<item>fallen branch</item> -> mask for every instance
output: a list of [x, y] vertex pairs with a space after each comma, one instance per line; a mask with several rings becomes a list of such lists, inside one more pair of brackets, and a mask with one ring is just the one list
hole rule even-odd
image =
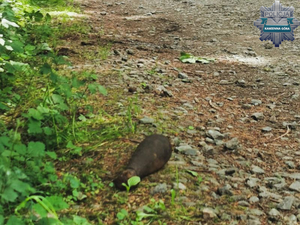
[[285, 133], [278, 137], [272, 140], [274, 141], [279, 139], [287, 135], [290, 131], [290, 129], [288, 125], [287, 126], [287, 131]]

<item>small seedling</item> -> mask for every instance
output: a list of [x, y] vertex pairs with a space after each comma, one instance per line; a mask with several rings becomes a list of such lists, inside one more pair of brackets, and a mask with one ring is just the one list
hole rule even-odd
[[123, 183], [122, 182], [123, 187], [124, 185], [128, 193], [130, 191], [131, 187], [135, 186], [141, 181], [140, 177], [136, 176], [131, 177], [129, 180], [128, 178], [127, 184]]
[[174, 205], [175, 202], [176, 192], [174, 189], [171, 189], [171, 205]]

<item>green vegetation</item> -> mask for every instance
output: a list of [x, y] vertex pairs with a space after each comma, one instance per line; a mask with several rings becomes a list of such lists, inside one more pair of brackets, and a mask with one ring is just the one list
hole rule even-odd
[[[100, 178], [93, 174], [86, 175], [88, 186], [75, 176], [67, 173], [58, 175], [54, 166], [56, 160], [63, 161], [67, 159], [62, 155], [67, 151], [70, 156], [81, 155], [83, 150], [79, 143], [88, 140], [90, 133], [80, 128], [89, 126], [88, 119], [96, 117], [93, 113], [93, 106], [87, 103], [89, 96], [99, 93], [107, 96], [107, 90], [96, 82], [97, 76], [94, 72], [70, 72], [61, 69], [70, 65], [66, 57], [56, 55], [49, 41], [58, 39], [52, 27], [52, 19], [49, 14], [39, 10], [35, 5], [44, 5], [51, 6], [54, 2], [57, 6], [66, 7], [69, 1], [32, 1], [28, 2], [24, 1], [3, 1], [0, 5], [1, 14], [0, 37], [0, 164], [0, 224], [88, 224], [87, 220], [75, 215], [68, 218], [59, 218], [57, 211], [68, 209], [71, 203], [86, 198], [85, 191], [92, 195], [104, 187]], [[79, 112], [82, 108], [86, 111], [85, 115]], [[60, 149], [66, 149], [62, 153]]]

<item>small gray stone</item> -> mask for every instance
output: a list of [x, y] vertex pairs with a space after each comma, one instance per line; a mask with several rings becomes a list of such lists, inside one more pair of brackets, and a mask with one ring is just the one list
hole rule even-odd
[[130, 55], [134, 55], [134, 51], [131, 49], [126, 49], [126, 53]]
[[258, 121], [258, 120], [262, 120], [264, 117], [263, 113], [255, 113], [251, 115], [252, 118]]
[[249, 207], [251, 205], [246, 201], [240, 201], [239, 200], [238, 205], [246, 207]]
[[295, 167], [295, 165], [293, 161], [286, 161], [285, 163], [290, 169], [294, 169]]
[[188, 79], [188, 75], [184, 73], [180, 72], [178, 74], [178, 78], [183, 79]]
[[223, 195], [227, 195], [231, 196], [234, 194], [230, 191], [231, 187], [229, 184], [226, 184], [226, 185], [220, 188], [218, 188], [216, 194], [217, 192], [217, 194], [222, 196]]
[[258, 209], [250, 209], [249, 213], [256, 216], [261, 216], [265, 214], [264, 212]]
[[262, 132], [269, 132], [273, 129], [272, 128], [267, 126], [267, 127], [262, 128]]
[[268, 214], [271, 219], [276, 221], [279, 220], [279, 219], [281, 216], [280, 212], [276, 209], [274, 208], [272, 208], [268, 213]]
[[167, 191], [167, 187], [166, 183], [163, 183], [159, 184], [152, 189], [151, 194], [153, 195], [157, 193], [166, 193]]
[[260, 179], [256, 178], [253, 178], [251, 177], [246, 180], [246, 185], [250, 187], [251, 188], [258, 186], [257, 185], [257, 181]]
[[285, 210], [290, 210], [295, 199], [293, 196], [288, 196], [284, 198], [282, 202], [280, 202], [277, 206], [278, 209]]
[[236, 150], [238, 147], [239, 143], [238, 138], [234, 138], [225, 143], [225, 148], [231, 150]]
[[220, 140], [224, 139], [225, 136], [218, 131], [214, 130], [208, 130], [206, 134], [207, 136], [215, 140]]
[[139, 122], [143, 124], [150, 124], [154, 123], [155, 120], [153, 118], [147, 117], [145, 117], [139, 120]]
[[202, 212], [203, 214], [203, 218], [206, 220], [216, 218], [217, 216], [213, 209], [211, 208], [203, 208]]
[[259, 198], [257, 196], [253, 196], [249, 198], [249, 202], [252, 203], [254, 203], [259, 202]]
[[300, 182], [298, 181], [296, 181], [292, 183], [289, 187], [290, 190], [300, 192]]
[[193, 156], [197, 155], [198, 151], [198, 150], [193, 149], [189, 149], [185, 151], [183, 151], [183, 154]]
[[257, 166], [253, 165], [251, 167], [251, 171], [254, 173], [259, 174], [263, 174], [266, 172], [261, 168]]
[[252, 99], [251, 102], [252, 105], [258, 105], [262, 104], [262, 101], [257, 99]]
[[179, 182], [177, 185], [177, 183], [173, 183], [173, 188], [177, 190], [177, 189], [182, 190], [186, 190], [186, 186], [183, 184]]
[[175, 147], [174, 151], [175, 149], [175, 152], [180, 152], [178, 153], [182, 152], [192, 149], [193, 149], [190, 145], [184, 144], [186, 145], [182, 145]]

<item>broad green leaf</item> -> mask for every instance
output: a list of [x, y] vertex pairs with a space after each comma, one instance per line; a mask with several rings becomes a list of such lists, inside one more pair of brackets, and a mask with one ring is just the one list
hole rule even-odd
[[123, 220], [124, 218], [128, 216], [128, 212], [124, 209], [121, 209], [121, 211], [117, 213], [117, 217], [119, 220]]
[[28, 110], [28, 114], [27, 115], [37, 120], [42, 120], [43, 118], [43, 117], [39, 110], [33, 109], [35, 108], [31, 108]]
[[24, 44], [22, 42], [18, 41], [14, 41], [9, 45], [13, 48], [14, 52], [23, 53], [24, 51]]
[[34, 13], [34, 17], [36, 22], [40, 22], [42, 20], [43, 16], [44, 15], [40, 12], [38, 11]]
[[49, 196], [51, 197], [46, 197], [46, 198], [50, 204], [54, 207], [55, 210], [61, 210], [69, 208], [69, 205], [65, 202], [61, 196]]
[[4, 219], [3, 215], [0, 215], [0, 225], [3, 225], [4, 223]]
[[104, 86], [100, 85], [98, 85], [98, 91], [102, 94], [106, 96], [107, 95], [107, 91]]
[[127, 182], [130, 187], [133, 186], [137, 185], [141, 180], [140, 177], [136, 176], [131, 177], [130, 180], [129, 178]]
[[47, 63], [45, 63], [40, 69], [40, 73], [43, 74], [48, 74], [52, 72], [52, 70], [51, 66]]
[[25, 225], [25, 223], [19, 218], [13, 215], [14, 216], [10, 216], [9, 220], [7, 221], [6, 225]]
[[91, 225], [86, 219], [75, 215], [74, 214], [73, 219], [74, 225]]
[[43, 131], [41, 127], [41, 121], [38, 121], [30, 119], [28, 125], [28, 133], [33, 134], [41, 134]]
[[86, 117], [84, 115], [80, 115], [78, 118], [79, 120], [84, 122], [87, 121]]
[[47, 135], [48, 136], [53, 134], [52, 129], [49, 127], [44, 127], [42, 128], [46, 136]]
[[72, 177], [70, 180], [70, 186], [74, 189], [79, 188], [80, 184], [80, 181], [77, 179]]
[[28, 147], [28, 154], [32, 157], [37, 157], [44, 156], [45, 154], [45, 147], [44, 143], [40, 142], [29, 142]]
[[11, 187], [7, 187], [3, 192], [2, 194], [2, 198], [9, 202], [14, 202], [18, 196], [18, 195]]
[[45, 210], [43, 206], [38, 203], [37, 203], [33, 205], [33, 208], [36, 213], [42, 218], [46, 217], [48, 212]]
[[22, 144], [15, 144], [14, 147], [15, 151], [21, 155], [26, 155], [26, 145]]
[[92, 83], [94, 84], [90, 84], [89, 83], [88, 88], [91, 93], [91, 94], [95, 94], [97, 89], [97, 88], [96, 84]]
[[139, 221], [144, 220], [142, 219], [149, 217], [153, 217], [157, 215], [155, 214], [148, 214], [141, 211], [138, 211], [136, 212], [137, 216], [137, 220]]

